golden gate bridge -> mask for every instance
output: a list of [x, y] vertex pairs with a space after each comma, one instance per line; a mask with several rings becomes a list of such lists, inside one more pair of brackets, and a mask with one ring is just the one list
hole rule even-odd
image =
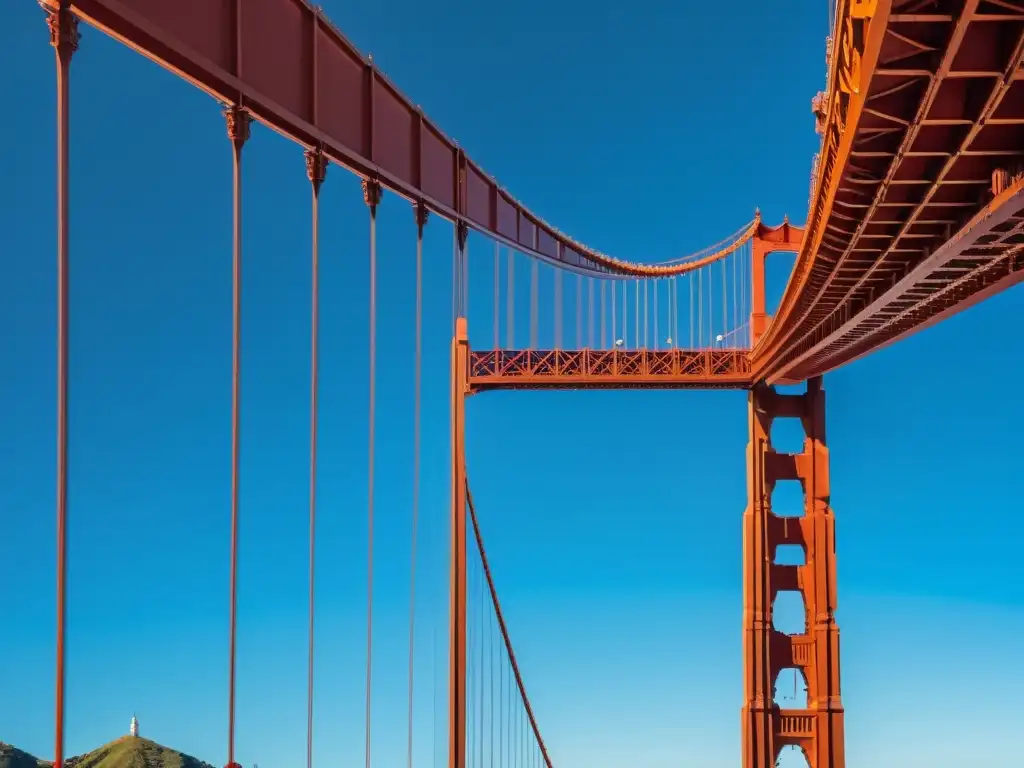
[[[67, 522], [69, 298], [69, 158], [71, 71], [82, 22], [98, 29], [178, 75], [222, 104], [233, 165], [234, 268], [230, 634], [227, 764], [236, 766], [234, 730], [239, 477], [243, 153], [254, 122], [282, 134], [303, 148], [312, 201], [313, 295], [307, 766], [312, 766], [318, 324], [319, 198], [330, 164], [360, 178], [369, 236], [370, 285], [369, 592], [372, 619], [378, 209], [385, 194], [405, 199], [416, 226], [417, 425], [421, 408], [423, 237], [427, 227], [452, 227], [451, 476], [447, 736], [449, 768], [493, 764], [495, 752], [526, 766], [553, 766], [503, 614], [465, 467], [466, 398], [499, 389], [739, 389], [748, 393], [747, 507], [743, 517], [743, 680], [741, 751], [744, 768], [768, 768], [784, 747], [798, 747], [812, 768], [845, 766], [834, 535], [822, 376], [1017, 284], [1024, 275], [1024, 166], [1021, 162], [1024, 127], [1024, 0], [841, 0], [835, 5], [824, 90], [811, 103], [821, 141], [814, 163], [806, 222], [766, 224], [758, 213], [722, 241], [696, 254], [660, 263], [631, 262], [600, 252], [556, 228], [516, 199], [414, 105], [315, 7], [302, 0], [158, 3], [151, 0], [43, 0], [57, 64], [58, 448], [58, 603], [55, 765], [63, 765]], [[765, 261], [780, 250], [798, 254], [778, 310], [769, 315], [765, 297]], [[797, 591], [805, 599], [805, 628], [785, 635], [772, 626], [772, 605], [780, 591]], [[794, 521], [772, 512], [771, 490], [784, 480], [798, 480], [804, 492], [804, 515]], [[775, 698], [775, 680], [790, 669], [807, 685], [807, 706], [788, 710]], [[771, 445], [772, 422], [797, 419], [806, 435], [802, 451], [784, 454]], [[373, 623], [367, 618], [366, 765], [370, 766]], [[472, 569], [485, 581], [488, 600], [469, 605], [467, 587]], [[796, 545], [805, 553], [801, 566], [776, 563], [777, 548]], [[470, 231], [492, 243], [485, 253], [469, 253]], [[486, 270], [488, 290], [470, 289], [469, 272]], [[782, 393], [776, 385], [804, 383], [803, 394]], [[408, 763], [412, 764], [412, 707], [410, 694]], [[482, 675], [482, 656], [501, 662]]]

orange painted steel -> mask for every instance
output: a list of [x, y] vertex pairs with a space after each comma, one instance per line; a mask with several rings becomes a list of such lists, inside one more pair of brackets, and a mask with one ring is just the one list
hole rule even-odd
[[466, 768], [467, 600], [467, 490], [465, 440], [465, 402], [468, 395], [468, 337], [466, 320], [460, 317], [456, 321], [455, 335], [452, 342], [451, 405], [451, 472], [450, 547], [449, 676], [448, 739], [449, 749], [448, 768]]
[[56, 594], [54, 767], [62, 768], [64, 761], [65, 725], [67, 583], [68, 477], [68, 408], [70, 311], [69, 298], [70, 257], [70, 65], [79, 42], [78, 22], [63, 6], [51, 10], [46, 17], [50, 44], [55, 50], [57, 82], [56, 104], [57, 124], [56, 136], [57, 200], [56, 234], [57, 246], [57, 318], [56, 497]]
[[843, 324], [814, 336], [796, 349], [797, 355], [786, 370], [788, 378], [803, 379], [808, 371], [823, 372], [841, 366], [934, 324], [1024, 280], [1024, 178], [1004, 191], [957, 234], [919, 262], [893, 285], [878, 296], [862, 311]]
[[766, 361], [772, 360], [794, 325], [801, 320], [813, 288], [820, 280], [819, 272], [828, 265], [818, 257], [823, 249], [829, 249], [833, 230], [839, 222], [849, 218], [848, 212], [836, 211], [837, 195], [846, 183], [855, 134], [864, 108], [864, 83], [870, 80], [875, 68], [888, 19], [891, 0], [839, 0], [836, 9], [836, 32], [828, 47], [828, 78], [825, 92], [817, 102], [820, 106], [819, 128], [822, 134], [821, 148], [815, 163], [815, 176], [804, 239], [792, 274], [773, 322], [753, 352], [754, 369], [763, 368]]
[[745, 389], [752, 385], [746, 350], [732, 349], [685, 350], [583, 350], [491, 350], [470, 353], [469, 387], [475, 392], [500, 389]]
[[[319, 148], [334, 161], [447, 218], [473, 228], [520, 251], [569, 269], [594, 275], [667, 276], [681, 274], [725, 257], [731, 250], [712, 254], [697, 262], [672, 265], [648, 265], [613, 258], [575, 240], [543, 221], [498, 185], [406, 97], [324, 17], [320, 9], [303, 0], [176, 0], [75, 0], [67, 4], [76, 15], [223, 102], [247, 110], [258, 121], [309, 148]], [[56, 6], [58, 0], [41, 0], [46, 6]]]
[[[835, 617], [837, 598], [834, 517], [830, 507], [829, 458], [825, 434], [825, 397], [820, 378], [813, 378], [804, 395], [783, 395], [761, 384], [749, 393], [748, 501], [743, 528], [743, 624], [744, 702], [742, 710], [742, 768], [774, 768], [781, 748], [794, 745], [803, 751], [810, 768], [844, 768], [844, 714], [840, 691], [839, 632]], [[773, 606], [780, 591], [797, 591], [802, 595], [805, 611], [803, 632], [795, 635], [784, 634], [773, 628]], [[771, 445], [771, 426], [776, 418], [800, 418], [806, 436], [803, 451], [798, 454], [778, 454]], [[781, 709], [774, 699], [777, 677], [786, 668], [802, 675], [808, 688], [806, 709]], [[772, 493], [778, 481], [799, 480], [805, 496], [801, 517], [778, 517], [772, 510]], [[799, 545], [805, 555], [804, 565], [782, 565], [775, 562], [780, 545]]]
[[837, 157], [835, 193], [814, 203], [831, 205], [828, 224], [817, 239], [806, 243], [775, 323], [753, 354], [755, 376], [771, 381], [800, 379], [824, 373], [945, 318], [1020, 280], [1017, 224], [1024, 202], [1013, 190], [1024, 169], [1020, 139], [1024, 124], [1024, 8], [1018, 3], [995, 4], [964, 0], [941, 12], [921, 13], [907, 1], [876, 4], [860, 38], [864, 42], [861, 65], [845, 129], [849, 152]]
[[[512, 652], [468, 495], [465, 460], [465, 400], [470, 393], [499, 389], [737, 388], [749, 390], [748, 506], [744, 516], [744, 641], [743, 768], [770, 768], [784, 745], [802, 748], [811, 768], [844, 768], [844, 716], [840, 693], [835, 550], [821, 374], [868, 354], [1024, 280], [1024, 8], [1018, 0], [953, 0], [922, 12], [920, 0], [838, 0], [835, 38], [829, 42], [827, 87], [812, 103], [821, 139], [806, 226], [765, 227], [758, 216], [735, 241], [698, 259], [663, 265], [621, 261], [580, 243], [527, 210], [448, 138], [306, 0], [43, 0], [58, 58], [58, 495], [58, 602], [55, 764], [63, 762], [66, 458], [68, 210], [68, 68], [77, 40], [73, 13], [224, 102], [235, 147], [236, 278], [240, 254], [239, 155], [250, 117], [361, 176], [368, 205], [375, 206], [384, 187], [415, 203], [420, 227], [428, 209], [456, 223], [462, 252], [469, 227], [534, 258], [594, 277], [667, 277], [706, 267], [752, 240], [751, 350], [470, 350], [466, 320], [458, 318], [452, 350], [452, 465], [449, 663], [449, 768], [466, 766], [467, 508], [472, 516], [498, 619], [536, 737], [549, 763]], [[767, 313], [763, 266], [770, 252], [796, 250], [797, 262], [774, 318]], [[802, 592], [808, 624], [800, 635], [783, 635], [772, 628], [772, 605], [780, 589]], [[798, 669], [809, 686], [807, 709], [783, 710], [774, 701], [775, 680], [782, 668]], [[777, 418], [800, 418], [807, 437], [801, 454], [778, 454], [770, 444], [771, 423]], [[781, 518], [771, 510], [771, 490], [782, 480], [799, 480], [806, 494], [802, 518]], [[232, 619], [228, 761], [234, 764], [234, 623]], [[774, 552], [784, 543], [802, 546], [806, 565], [777, 565]], [[780, 395], [769, 384], [808, 380], [805, 395]]]
[[[990, 30], [1024, 18], [1024, 12], [978, 13], [972, 1], [959, 16], [911, 12], [907, 0], [848, 0], [838, 4], [836, 38], [830, 46], [828, 85], [814, 105], [823, 137], [807, 225], [794, 272], [773, 323], [760, 308], [751, 320], [756, 345], [749, 362], [755, 380], [786, 381], [819, 374], [843, 361], [797, 365], [803, 346], [816, 346], [839, 325], [862, 313], [875, 292], [899, 279], [923, 254], [938, 246], [973, 203], [955, 195], [983, 184], [982, 172], [1008, 174], [1006, 158], [1022, 153], [1007, 146], [972, 148], [969, 141], [994, 136], [1017, 119], [1015, 75], [1006, 81], [1015, 53], [1001, 70], [992, 59], [1001, 48]], [[322, 16], [304, 0], [252, 0], [246, 4], [187, 0], [172, 7], [154, 0], [81, 0], [70, 4], [75, 13], [223, 101], [240, 106], [267, 125], [309, 147], [321, 147], [329, 158], [452, 220], [468, 225], [522, 252], [575, 271], [601, 276], [668, 276], [696, 269], [723, 257], [762, 228], [759, 219], [732, 245], [696, 261], [666, 266], [620, 261], [577, 242], [526, 210], [447, 138]], [[966, 111], [949, 117], [974, 78], [998, 83], [965, 137], [958, 133]], [[953, 62], [965, 40], [975, 58]], [[949, 43], [942, 47], [938, 31], [949, 28]], [[1013, 104], [1008, 117], [998, 113], [1004, 102]], [[871, 351], [861, 343], [853, 357]], [[939, 169], [928, 159], [945, 158]]]
[[758, 227], [752, 238], [751, 313], [750, 321], [751, 325], [752, 343], [756, 345], [758, 340], [763, 336], [772, 320], [771, 316], [767, 313], [765, 289], [765, 264], [769, 255], [776, 252], [798, 251], [804, 242], [805, 228], [791, 225], [786, 218], [778, 227], [768, 227], [761, 224], [758, 217]]

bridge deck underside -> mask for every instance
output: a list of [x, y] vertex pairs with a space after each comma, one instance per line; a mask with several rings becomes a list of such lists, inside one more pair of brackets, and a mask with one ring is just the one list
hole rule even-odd
[[494, 389], [749, 389], [751, 380], [748, 351], [740, 349], [688, 350], [585, 350], [519, 350], [475, 351], [470, 353], [469, 368], [470, 387], [474, 391]]
[[[1020, 250], [1024, 240], [1020, 212], [1024, 206], [1019, 180], [1024, 168], [1024, 0], [898, 0], [893, 3], [877, 64], [866, 86], [864, 106], [808, 281], [791, 316], [794, 323], [772, 367], [787, 378], [800, 379], [820, 374], [926, 326], [1020, 280], [1024, 271]], [[1006, 170], [1011, 189], [994, 197], [993, 173]]]

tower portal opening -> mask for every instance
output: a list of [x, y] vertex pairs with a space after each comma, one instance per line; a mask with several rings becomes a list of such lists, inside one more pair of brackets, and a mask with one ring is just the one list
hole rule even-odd
[[777, 760], [775, 764], [776, 768], [810, 768], [810, 764], [801, 748], [796, 746], [786, 746], [781, 749]]
[[807, 630], [806, 605], [803, 594], [795, 590], [780, 590], [775, 599], [772, 606], [772, 627], [780, 633], [792, 636], [805, 634]]
[[808, 705], [807, 684], [802, 670], [794, 667], [782, 668], [776, 678], [773, 693], [774, 702], [782, 709], [806, 709]]
[[799, 480], [779, 480], [775, 484], [771, 494], [771, 511], [775, 516], [783, 518], [799, 518], [805, 516], [805, 495], [803, 487]]

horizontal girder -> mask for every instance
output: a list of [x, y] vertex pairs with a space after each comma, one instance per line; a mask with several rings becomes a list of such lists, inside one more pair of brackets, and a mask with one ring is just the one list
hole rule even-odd
[[[791, 380], [816, 376], [929, 324], [1019, 281], [1018, 220], [1024, 204], [1016, 193], [993, 200], [993, 174], [1005, 174], [1011, 181], [1024, 170], [1024, 0], [839, 0], [835, 37], [829, 55], [829, 80], [821, 107], [823, 137], [804, 243], [778, 313], [749, 358], [735, 350], [725, 353], [739, 361], [723, 368], [710, 361], [701, 373], [692, 373], [679, 357], [677, 382], [652, 374], [650, 386], [746, 386], [754, 379]], [[698, 264], [646, 265], [614, 259], [577, 242], [530, 212], [466, 156], [307, 0], [261, 0], [255, 5], [201, 0], [161, 3], [150, 0], [73, 0], [72, 12], [226, 103], [242, 105], [253, 117], [305, 146], [321, 148], [329, 158], [448, 219], [473, 228], [521, 252], [567, 269], [597, 276], [656, 276], [690, 270], [726, 255], [728, 249], [705, 256]], [[644, 374], [536, 373], [530, 367], [479, 376], [478, 387], [553, 387], [586, 380], [589, 386], [644, 386]], [[978, 217], [989, 216], [990, 230], [979, 230]], [[757, 230], [757, 221], [736, 242], [745, 242]], [[950, 237], [962, 227], [975, 235]]]
[[696, 350], [585, 350], [496, 350], [471, 352], [469, 362], [469, 380], [472, 391], [503, 389], [745, 389], [752, 383], [746, 350], [730, 349]]
[[[569, 270], [597, 276], [664, 276], [683, 273], [726, 256], [728, 251], [706, 255], [699, 263], [650, 265], [613, 258], [579, 242], [541, 220], [496, 183], [404, 95], [328, 21], [320, 9], [303, 0], [260, 0], [246, 3], [197, 0], [158, 2], [151, 0], [71, 0], [71, 12], [224, 102], [243, 107], [258, 121], [309, 148], [320, 148], [328, 158], [454, 222], [459, 222], [517, 250]], [[56, 7], [58, 0], [42, 0], [45, 6]]]
[[816, 243], [805, 243], [806, 268], [794, 275], [769, 338], [753, 352], [755, 373], [771, 381], [801, 379], [819, 375], [928, 325], [1019, 281], [1019, 217], [1024, 199], [1012, 189], [994, 196], [993, 174], [1015, 179], [1024, 168], [1024, 0], [893, 0], [886, 16], [881, 1], [867, 29], [878, 46], [877, 56], [866, 49], [860, 82], [861, 103], [845, 127], [848, 152], [836, 155], [835, 188]]

